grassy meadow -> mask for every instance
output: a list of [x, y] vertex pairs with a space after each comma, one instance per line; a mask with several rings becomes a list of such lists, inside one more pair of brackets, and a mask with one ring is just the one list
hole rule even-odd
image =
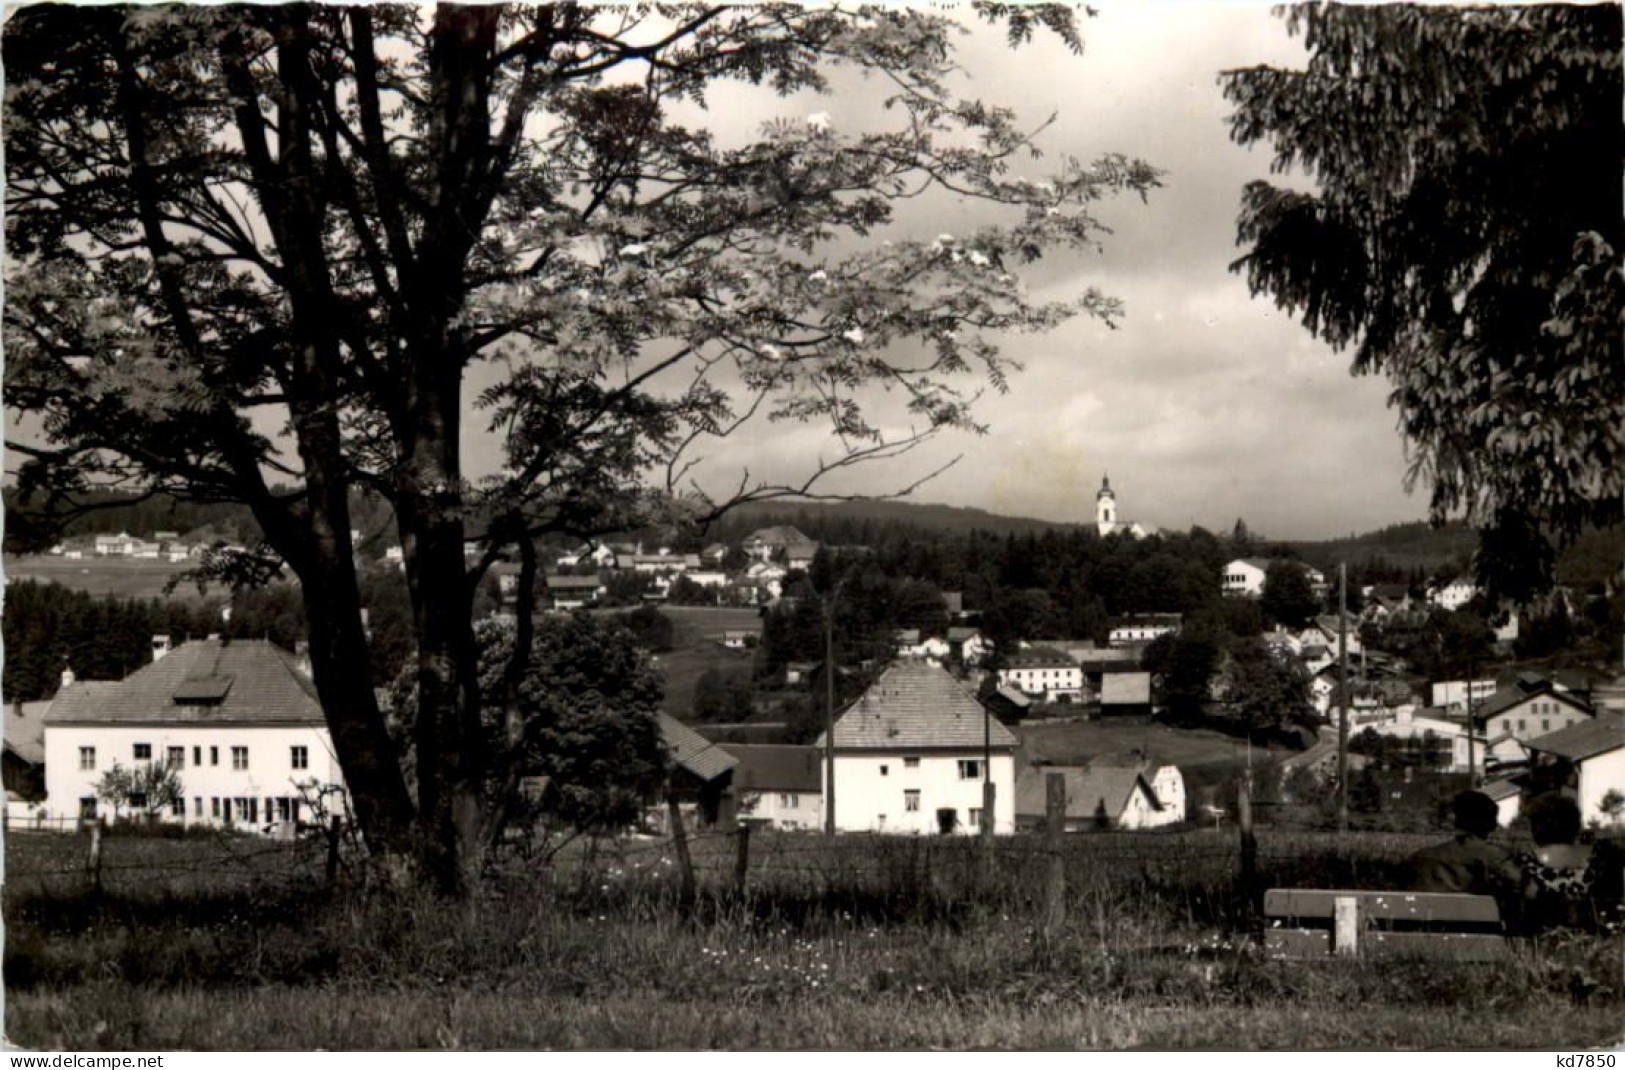
[[183, 583], [169, 596], [163, 589], [173, 576], [192, 567], [191, 561], [177, 563], [151, 559], [85, 557], [77, 560], [47, 555], [5, 555], [3, 562], [4, 574], [8, 581], [33, 580], [43, 583], [57, 582], [71, 590], [80, 591], [93, 595], [142, 600], [171, 597], [197, 597], [196, 584]]
[[[1621, 940], [1575, 936], [1516, 942], [1511, 961], [1494, 967], [1396, 962], [1285, 963], [1263, 959], [1236, 896], [1233, 838], [1215, 833], [1074, 835], [1063, 847], [1069, 909], [1059, 930], [1042, 932], [1035, 891], [1048, 860], [1034, 840], [1001, 841], [989, 866], [970, 841], [853, 836], [830, 845], [811, 835], [755, 833], [745, 888], [736, 885], [734, 836], [703, 833], [692, 843], [700, 890], [693, 904], [682, 904], [671, 845], [647, 839], [571, 848], [547, 866], [508, 857], [466, 902], [446, 903], [392, 872], [348, 860], [332, 889], [321, 880], [320, 847], [201, 836], [171, 842], [108, 836], [101, 894], [91, 891], [82, 870], [83, 838], [10, 834], [6, 842], [6, 1032], [15, 1045], [47, 1049], [712, 1048], [1585, 1048], [1618, 1041], [1624, 1007]], [[1375, 833], [1334, 841], [1320, 834], [1263, 834], [1259, 848], [1266, 883], [1388, 887], [1416, 839]]]

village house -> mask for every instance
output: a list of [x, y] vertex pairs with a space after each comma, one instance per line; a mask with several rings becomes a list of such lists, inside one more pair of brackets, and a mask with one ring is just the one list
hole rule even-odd
[[1472, 600], [1478, 593], [1477, 585], [1465, 580], [1456, 580], [1448, 583], [1430, 587], [1427, 594], [1427, 599], [1430, 604], [1449, 611], [1456, 611]]
[[893, 634], [898, 657], [913, 657], [934, 659], [939, 662], [947, 657], [951, 648], [947, 639], [935, 636], [922, 636], [920, 629], [902, 629]]
[[1625, 794], [1625, 714], [1609, 712], [1572, 723], [1567, 727], [1527, 743], [1536, 770], [1566, 767], [1567, 781], [1564, 787], [1573, 794], [1586, 824], [1616, 827], [1625, 822], [1625, 807], [1616, 802]]
[[55, 819], [94, 818], [110, 812], [97, 795], [97, 785], [115, 764], [129, 769], [160, 761], [178, 773], [183, 796], [163, 818], [168, 821], [256, 830], [300, 821], [315, 794], [342, 786], [342, 775], [312, 682], [297, 669], [294, 657], [265, 640], [212, 640], [186, 642], [119, 682], [69, 682], [58, 692], [45, 716], [46, 810]]
[[1111, 646], [1118, 647], [1127, 645], [1148, 643], [1164, 635], [1177, 634], [1181, 628], [1182, 615], [1175, 613], [1162, 614], [1147, 614], [1125, 618], [1110, 629], [1108, 639]]
[[1588, 704], [1573, 694], [1562, 690], [1551, 680], [1525, 673], [1512, 683], [1499, 689], [1477, 707], [1475, 713], [1483, 734], [1492, 741], [1504, 736], [1525, 743], [1592, 718], [1592, 710]]
[[734, 786], [741, 820], [783, 830], [818, 829], [822, 827], [822, 755], [815, 747], [806, 746], [728, 743], [725, 749], [739, 761], [734, 776]]
[[[981, 829], [984, 779], [990, 778], [995, 790], [993, 830], [1001, 834], [1014, 831], [1014, 763], [1018, 740], [944, 668], [913, 659], [894, 663], [834, 724], [835, 823], [838, 830], [931, 833], [942, 831], [973, 833]], [[984, 746], [990, 740], [991, 764]], [[814, 744], [822, 752], [824, 736]]]
[[545, 588], [549, 606], [555, 610], [571, 610], [594, 605], [608, 590], [600, 577], [593, 575], [574, 575], [550, 574], [545, 577]]
[[14, 701], [6, 707], [4, 727], [3, 781], [8, 801], [37, 801], [45, 797], [44, 768], [44, 718], [51, 704], [49, 700], [29, 702]]
[[[1271, 565], [1283, 562], [1264, 558], [1244, 558], [1231, 561], [1224, 568], [1222, 587], [1224, 595], [1258, 598], [1262, 596], [1266, 575]], [[1324, 573], [1300, 562], [1291, 562], [1304, 570], [1312, 589], [1319, 593], [1327, 589]]]
[[950, 626], [947, 639], [952, 652], [956, 653], [961, 663], [968, 667], [975, 667], [992, 652], [992, 644], [984, 638], [978, 628], [961, 626]]
[[1182, 779], [1178, 807], [1160, 800], [1144, 767], [1092, 764], [1085, 766], [1027, 766], [1017, 778], [1017, 828], [1034, 831], [1045, 827], [1047, 811], [1047, 774], [1061, 774], [1066, 784], [1065, 832], [1114, 829], [1141, 829], [1177, 823], [1185, 819]]
[[1068, 701], [1081, 701], [1084, 681], [1082, 668], [1075, 660], [1060, 652], [1046, 647], [1033, 647], [1017, 651], [1008, 657], [1004, 666], [998, 670], [998, 682], [1047, 702]]
[[[662, 739], [671, 763], [665, 788], [667, 799], [676, 803], [686, 825], [697, 827], [720, 825], [731, 828], [737, 815], [737, 800], [734, 790], [734, 774], [739, 762], [729, 751], [713, 743], [666, 713], [657, 714]], [[650, 799], [646, 811], [648, 822], [661, 832], [670, 833], [669, 806], [658, 800]]]
[[741, 548], [746, 554], [760, 561], [769, 561], [782, 554], [787, 558], [792, 549], [796, 549], [798, 558], [803, 558], [809, 565], [817, 544], [793, 526], [779, 525], [757, 530], [741, 542]]

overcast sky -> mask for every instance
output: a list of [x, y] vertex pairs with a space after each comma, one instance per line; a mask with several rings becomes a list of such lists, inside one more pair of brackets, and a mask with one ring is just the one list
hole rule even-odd
[[[1165, 171], [1165, 186], [1149, 199], [1107, 202], [1101, 214], [1115, 229], [1103, 256], [1047, 265], [1037, 279], [1039, 295], [1061, 297], [1093, 284], [1126, 302], [1126, 316], [1117, 332], [1080, 318], [1047, 335], [1008, 338], [1004, 348], [1026, 365], [1007, 396], [990, 397], [979, 411], [991, 433], [943, 438], [924, 453], [848, 481], [850, 489], [890, 490], [962, 452], [958, 466], [916, 492], [913, 498], [1064, 521], [1091, 520], [1101, 475], [1109, 471], [1122, 516], [1151, 525], [1228, 530], [1238, 516], [1271, 537], [1328, 537], [1426, 516], [1426, 489], [1407, 496], [1402, 487], [1406, 460], [1383, 380], [1350, 376], [1348, 355], [1332, 353], [1226, 269], [1237, 256], [1233, 227], [1243, 185], [1268, 173], [1268, 154], [1230, 144], [1218, 71], [1263, 62], [1301, 65], [1302, 50], [1263, 4], [1114, 4], [1083, 23], [1088, 47], [1081, 58], [1050, 42], [1010, 52], [999, 32], [978, 31], [965, 39], [961, 57], [974, 95], [1014, 107], [1033, 122], [1059, 113], [1043, 142], [1053, 158], [1069, 153], [1088, 160], [1108, 150], [1141, 157]], [[793, 476], [826, 444], [820, 429], [760, 426], [743, 433], [727, 457], [749, 456], [756, 474]], [[837, 131], [871, 125], [876, 94], [854, 85], [832, 99], [782, 102], [779, 114], [824, 110]], [[919, 225], [925, 237], [981, 218], [964, 206], [937, 204]], [[718, 134], [759, 122], [763, 115], [730, 110], [726, 97], [712, 107]]]

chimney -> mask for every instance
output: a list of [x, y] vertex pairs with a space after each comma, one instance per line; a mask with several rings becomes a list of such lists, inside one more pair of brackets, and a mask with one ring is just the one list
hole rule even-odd
[[72, 685], [75, 681], [75, 676], [71, 667], [65, 667], [61, 675], [61, 682], [60, 686], [64, 689]]
[[313, 673], [310, 655], [309, 641], [300, 640], [295, 642], [295, 670], [301, 675], [308, 679], [313, 679]]
[[152, 637], [152, 660], [155, 662], [161, 659], [170, 652], [172, 648], [170, 636], [166, 634], [157, 634]]

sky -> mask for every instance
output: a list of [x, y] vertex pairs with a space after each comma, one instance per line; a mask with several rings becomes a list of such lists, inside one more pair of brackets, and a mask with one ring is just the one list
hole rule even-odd
[[[1218, 72], [1261, 63], [1301, 65], [1305, 54], [1263, 3], [1119, 2], [1105, 1], [1082, 25], [1087, 48], [1081, 57], [1049, 38], [1011, 51], [1001, 30], [978, 25], [961, 39], [959, 93], [1011, 107], [1031, 126], [1056, 117], [1041, 139], [1047, 161], [1115, 152], [1143, 159], [1164, 172], [1163, 185], [1143, 205], [1136, 197], [1102, 202], [1098, 214], [1114, 230], [1100, 255], [1069, 255], [1022, 270], [1038, 299], [1066, 299], [1093, 285], [1126, 304], [1118, 330], [1080, 317], [1047, 334], [1003, 338], [1003, 351], [1023, 365], [1006, 394], [984, 396], [975, 413], [987, 434], [948, 433], [903, 459], [859, 469], [829, 489], [866, 494], [890, 494], [957, 458], [956, 464], [915, 491], [911, 499], [1066, 522], [1093, 521], [1096, 491], [1109, 473], [1121, 517], [1153, 527], [1226, 531], [1241, 517], [1254, 532], [1275, 538], [1321, 539], [1426, 517], [1426, 489], [1405, 492], [1406, 455], [1383, 379], [1351, 377], [1348, 353], [1334, 353], [1227, 269], [1236, 258], [1235, 221], [1244, 184], [1269, 175], [1269, 153], [1231, 144]], [[721, 142], [751, 138], [766, 118], [826, 115], [834, 132], [865, 130], [885, 121], [879, 88], [853, 77], [839, 79], [831, 96], [780, 97], [725, 88], [713, 93], [706, 121]], [[748, 424], [695, 471], [703, 488], [731, 493], [745, 464], [755, 479], [798, 482], [833, 445], [818, 425]], [[988, 208], [944, 198], [905, 205], [897, 231], [924, 238], [988, 223]], [[465, 462], [474, 477], [502, 467], [498, 447], [475, 429], [484, 419], [475, 415], [465, 436]], [[467, 394], [477, 394], [493, 373], [474, 371]]]
[[[1231, 144], [1218, 71], [1260, 63], [1301, 65], [1304, 52], [1265, 5], [1172, 3], [1120, 5], [1107, 2], [1083, 25], [1087, 48], [1080, 58], [1053, 41], [1010, 51], [1001, 32], [978, 31], [964, 38], [960, 58], [969, 78], [960, 91], [1012, 107], [1034, 124], [1057, 114], [1042, 141], [1050, 161], [1069, 154], [1087, 160], [1109, 151], [1140, 157], [1166, 172], [1163, 186], [1143, 205], [1137, 198], [1104, 202], [1100, 215], [1114, 230], [1102, 254], [1041, 265], [1033, 288], [1040, 297], [1064, 297], [1093, 284], [1127, 305], [1119, 330], [1079, 318], [1046, 335], [1006, 338], [1004, 350], [1024, 365], [1006, 395], [985, 397], [977, 410], [989, 433], [947, 435], [906, 459], [863, 470], [840, 490], [888, 494], [959, 455], [957, 465], [914, 492], [912, 499], [1062, 521], [1092, 521], [1100, 479], [1109, 472], [1122, 517], [1181, 531], [1193, 524], [1227, 532], [1239, 516], [1255, 531], [1279, 538], [1325, 538], [1426, 517], [1426, 488], [1404, 492], [1405, 452], [1383, 379], [1351, 377], [1349, 353], [1334, 353], [1226, 269], [1238, 255], [1234, 225], [1244, 183], [1268, 176], [1269, 153]], [[753, 475], [791, 478], [830, 446], [820, 428], [760, 424], [742, 430], [706, 471], [714, 488], [728, 488], [741, 456], [749, 457]], [[773, 110], [782, 116], [824, 111], [836, 132], [875, 122], [875, 92], [844, 82], [831, 98], [782, 101]], [[983, 221], [979, 207], [937, 202], [923, 219], [903, 220], [923, 237]], [[717, 136], [745, 131], [767, 115], [725, 97], [711, 102]]]

